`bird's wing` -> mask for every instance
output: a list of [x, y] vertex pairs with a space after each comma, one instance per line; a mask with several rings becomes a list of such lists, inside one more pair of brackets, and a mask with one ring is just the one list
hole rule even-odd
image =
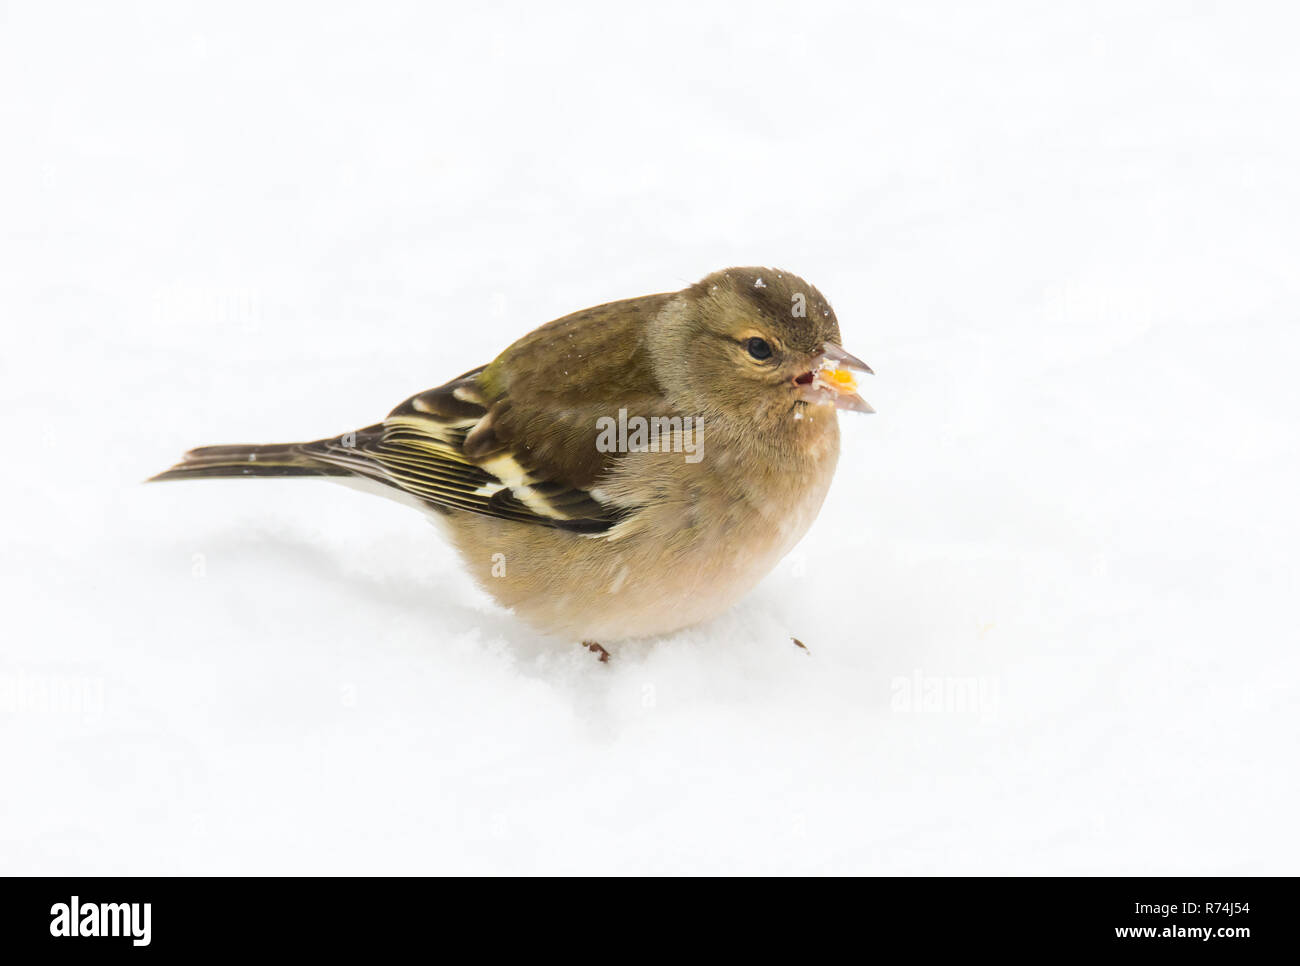
[[481, 369], [406, 400], [381, 423], [353, 433], [302, 445], [301, 451], [314, 460], [392, 486], [436, 509], [464, 510], [498, 518], [587, 533], [599, 533], [612, 527], [621, 516], [617, 508], [602, 504], [583, 488], [568, 486], [529, 469], [516, 460], [508, 449], [470, 457], [465, 444], [477, 427], [490, 417], [491, 408], [478, 394], [475, 381]]
[[644, 323], [665, 297], [653, 296], [584, 310], [539, 328], [512, 346], [492, 363], [404, 401], [381, 423], [355, 433], [303, 445], [302, 451], [314, 460], [393, 486], [436, 508], [463, 510], [508, 520], [591, 534], [606, 532], [634, 509], [611, 501], [597, 485], [621, 453], [601, 451], [596, 444], [601, 416], [616, 418], [620, 408], [647, 417], [665, 412], [642, 342]]

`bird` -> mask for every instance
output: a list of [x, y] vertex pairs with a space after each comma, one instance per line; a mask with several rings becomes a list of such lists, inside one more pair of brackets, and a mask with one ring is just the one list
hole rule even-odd
[[734, 267], [715, 272], [684, 289], [605, 303], [561, 317], [527, 333], [489, 363], [405, 400], [379, 422], [338, 436], [301, 443], [215, 445], [194, 449], [151, 481], [215, 478], [319, 477], [361, 487], [416, 506], [437, 521], [474, 579], [490, 596], [536, 630], [577, 642], [608, 661], [607, 644], [666, 635], [722, 614], [747, 594], [805, 535], [827, 496], [840, 451], [839, 411], [875, 412], [858, 393], [854, 374], [873, 370], [843, 347], [836, 313], [817, 288], [790, 272], [760, 267]]

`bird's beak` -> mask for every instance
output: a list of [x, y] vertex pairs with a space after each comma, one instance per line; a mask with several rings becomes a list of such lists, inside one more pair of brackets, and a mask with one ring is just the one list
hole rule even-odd
[[857, 394], [853, 371], [873, 374], [871, 368], [864, 362], [834, 343], [826, 342], [823, 346], [823, 352], [812, 360], [813, 364], [810, 370], [795, 378], [796, 385], [800, 387], [800, 395], [806, 402], [821, 404], [829, 403], [841, 410], [869, 413], [875, 412], [871, 406]]

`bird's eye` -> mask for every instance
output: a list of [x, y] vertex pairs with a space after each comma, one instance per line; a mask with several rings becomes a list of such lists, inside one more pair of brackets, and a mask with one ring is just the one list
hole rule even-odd
[[758, 337], [754, 337], [747, 340], [745, 344], [745, 348], [751, 357], [757, 360], [766, 360], [772, 356], [772, 349], [769, 343], [763, 339]]

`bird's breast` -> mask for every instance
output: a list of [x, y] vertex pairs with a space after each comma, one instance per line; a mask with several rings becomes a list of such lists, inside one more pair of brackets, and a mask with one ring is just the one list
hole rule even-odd
[[777, 461], [750, 448], [705, 445], [700, 460], [688, 461], [682, 453], [629, 453], [599, 485], [603, 497], [628, 508], [628, 516], [604, 535], [584, 535], [467, 514], [456, 515], [457, 543], [487, 591], [538, 628], [578, 639], [608, 641], [665, 634], [718, 615], [750, 590], [801, 538], [816, 517], [828, 489], [838, 451], [835, 446]]

